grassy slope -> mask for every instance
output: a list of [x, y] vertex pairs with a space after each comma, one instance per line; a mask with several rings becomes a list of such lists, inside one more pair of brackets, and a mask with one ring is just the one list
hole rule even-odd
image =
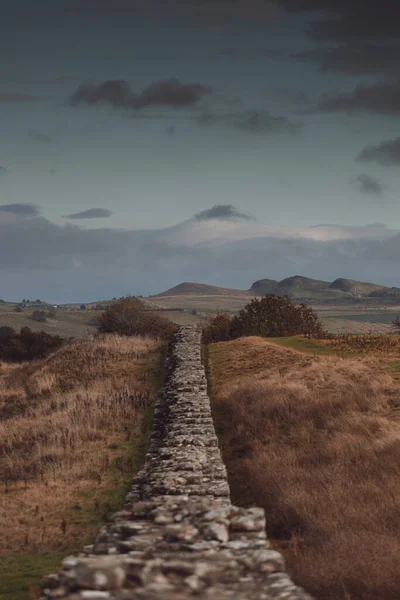
[[53, 319], [49, 319], [44, 323], [34, 321], [30, 317], [34, 309], [24, 309], [22, 313], [17, 313], [14, 309], [16, 305], [8, 303], [0, 303], [0, 327], [5, 325], [13, 327], [18, 333], [21, 327], [28, 326], [33, 331], [44, 331], [49, 334], [58, 335], [65, 338], [73, 337], [80, 338], [95, 330], [93, 326], [89, 324], [90, 320], [99, 315], [99, 311], [85, 310], [68, 310], [61, 308], [57, 309], [57, 318]]
[[244, 338], [235, 341], [210, 345], [205, 350], [210, 392], [215, 423], [228, 473], [233, 501], [240, 505], [259, 505], [265, 507], [268, 533], [274, 547], [283, 552], [293, 578], [317, 597], [329, 600], [396, 600], [398, 596], [400, 533], [397, 518], [400, 494], [399, 393], [398, 385], [378, 361], [367, 357], [363, 360], [335, 356], [337, 349], [327, 348], [331, 356], [318, 353], [327, 350], [300, 338], [275, 339], [273, 344], [260, 338]]
[[[19, 414], [0, 423], [0, 440], [10, 460], [0, 463], [4, 487], [2, 493], [2, 513], [0, 517], [0, 600], [25, 600], [35, 596], [30, 586], [36, 587], [43, 575], [59, 569], [61, 558], [89, 543], [108, 516], [121, 507], [132, 477], [143, 462], [152, 426], [153, 402], [162, 383], [163, 361], [163, 346], [133, 338], [118, 339], [113, 336], [105, 336], [102, 342], [84, 340], [64, 349], [44, 361], [25, 367], [3, 366], [0, 382], [0, 412], [11, 402], [18, 404]], [[71, 442], [71, 448], [58, 448], [57, 441], [63, 431]], [[139, 406], [136, 392], [149, 393], [148, 401]], [[48, 443], [43, 443], [42, 423], [47, 424]]]

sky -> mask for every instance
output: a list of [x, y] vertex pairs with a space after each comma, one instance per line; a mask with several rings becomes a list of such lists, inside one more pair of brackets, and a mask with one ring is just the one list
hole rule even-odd
[[53, 302], [87, 301], [129, 294], [153, 294], [186, 280], [247, 289], [260, 277], [279, 279], [297, 274], [331, 280], [339, 276], [399, 286], [400, 210], [397, 193], [400, 180], [400, 31], [397, 25], [400, 6], [393, 0], [240, 0], [0, 0], [0, 298], [7, 300], [37, 297]]

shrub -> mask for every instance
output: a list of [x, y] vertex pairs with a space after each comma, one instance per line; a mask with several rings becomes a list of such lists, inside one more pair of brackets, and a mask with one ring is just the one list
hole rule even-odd
[[20, 306], [16, 306], [14, 310], [14, 311], [19, 313], [23, 312], [23, 308]]
[[39, 310], [35, 310], [31, 315], [31, 319], [36, 321], [38, 322], [42, 322], [42, 323], [47, 321], [47, 316], [45, 312], [46, 311]]
[[226, 313], [220, 313], [208, 319], [208, 322], [206, 326], [203, 330], [203, 341], [205, 344], [218, 342], [221, 341], [226, 341], [231, 339], [231, 321], [230, 316]]
[[134, 297], [130, 297], [118, 301], [107, 307], [107, 310], [101, 314], [98, 320], [97, 328], [99, 333], [117, 333], [121, 335], [132, 336], [143, 335], [158, 338], [169, 338], [176, 330], [176, 326], [168, 320], [152, 311], [145, 310], [143, 304]]
[[396, 330], [400, 333], [400, 318], [398, 315], [395, 320], [392, 323], [392, 324]]
[[286, 296], [277, 296], [273, 294], [268, 294], [260, 298], [255, 298], [236, 315], [232, 318], [231, 325], [231, 334], [232, 338], [247, 336], [276, 337], [281, 337], [301, 334], [316, 335], [320, 334], [324, 331], [315, 311], [310, 307], [304, 304], [295, 304]]
[[1, 326], [0, 329], [0, 340], [6, 339], [15, 335], [16, 335], [16, 332], [12, 327], [8, 326]]
[[85, 304], [81, 304], [80, 307], [81, 310], [86, 310], [86, 305]]
[[[33, 332], [27, 327], [22, 328], [19, 335], [11, 328], [6, 327], [14, 332], [6, 337], [0, 337], [0, 360], [12, 362], [21, 362], [29, 360], [34, 360], [44, 358], [62, 346], [66, 342], [62, 337], [50, 335], [44, 332]], [[0, 329], [7, 329], [5, 327]]]
[[255, 298], [231, 319], [228, 314], [220, 314], [211, 318], [203, 331], [203, 337], [204, 343], [209, 343], [228, 340], [246, 336], [277, 337], [282, 337], [301, 334], [305, 335], [320, 336], [324, 334], [323, 328], [316, 314], [312, 308], [304, 304], [295, 304], [286, 296], [277, 296], [273, 294], [268, 294], [260, 298]]

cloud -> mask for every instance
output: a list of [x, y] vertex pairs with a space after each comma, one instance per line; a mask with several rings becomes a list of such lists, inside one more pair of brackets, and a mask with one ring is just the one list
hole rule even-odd
[[346, 0], [277, 0], [278, 5], [291, 12], [319, 13], [311, 17], [318, 17], [311, 22], [307, 30], [308, 34], [315, 39], [325, 41], [345, 42], [350, 41], [381, 40], [385, 42], [399, 37], [399, 30], [397, 24], [400, 17], [400, 7], [397, 0], [355, 0], [350, 1]]
[[7, 103], [28, 103], [37, 101], [39, 99], [29, 95], [25, 94], [13, 93], [0, 93], [0, 104]]
[[214, 205], [211, 209], [207, 209], [196, 214], [195, 219], [202, 221], [210, 220], [214, 219], [229, 220], [254, 220], [254, 217], [245, 213], [242, 213], [236, 209], [233, 205], [229, 204], [224, 205]]
[[107, 81], [97, 86], [89, 83], [80, 86], [69, 98], [69, 105], [74, 106], [83, 103], [90, 105], [105, 103], [111, 104], [115, 108], [120, 107], [137, 110], [157, 106], [186, 107], [195, 105], [204, 95], [211, 93], [211, 88], [197, 83], [182, 83], [175, 77], [149, 84], [140, 94], [134, 94], [125, 80], [113, 80]]
[[318, 47], [310, 50], [292, 54], [291, 56], [297, 60], [315, 63], [319, 66], [320, 73], [335, 72], [351, 76], [375, 74], [380, 75], [398, 75], [399, 71], [398, 57], [400, 53], [400, 41], [395, 41], [387, 44], [361, 43], [357, 44], [353, 43], [342, 45]]
[[385, 166], [400, 165], [400, 137], [399, 137], [383, 141], [376, 145], [369, 145], [365, 147], [357, 157], [357, 161], [372, 161]]
[[244, 130], [251, 133], [264, 134], [287, 133], [297, 133], [302, 127], [302, 123], [292, 121], [286, 117], [279, 116], [275, 116], [263, 109], [253, 109], [239, 112], [229, 113], [221, 112], [217, 113], [207, 109], [196, 117], [196, 122], [201, 126], [224, 125]]
[[166, 131], [167, 135], [170, 136], [176, 133], [176, 127], [173, 125], [171, 125], [167, 127], [165, 131]]
[[8, 174], [8, 172], [6, 168], [2, 166], [0, 166], [0, 176], [4, 176], [4, 175]]
[[351, 93], [338, 93], [331, 95], [323, 95], [320, 99], [317, 108], [317, 112], [360, 112], [365, 111], [371, 113], [395, 116], [400, 116], [400, 80], [394, 82], [390, 81], [382, 81], [369, 86], [358, 85]]
[[34, 130], [28, 130], [28, 135], [33, 139], [39, 142], [44, 143], [52, 143], [52, 137], [47, 134]]
[[21, 204], [15, 203], [17, 204], [0, 205], [0, 212], [7, 213], [11, 213], [17, 216], [26, 217], [34, 217], [40, 214], [40, 210], [38, 206], [33, 204]]
[[[89, 301], [128, 293], [145, 294], [157, 293], [184, 280], [204, 282], [227, 287], [247, 288], [257, 279], [264, 277], [279, 279], [296, 274], [331, 280], [340, 277], [373, 281], [394, 285], [398, 284], [398, 257], [400, 253], [400, 233], [380, 225], [364, 227], [339, 227], [289, 228], [275, 227], [244, 221], [215, 219], [213, 223], [195, 218], [166, 229], [141, 230], [84, 229], [72, 224], [56, 225], [42, 217], [6, 219], [6, 214], [0, 213], [0, 269], [2, 284], [11, 300], [29, 295], [55, 302]], [[214, 236], [200, 243], [202, 235]]]
[[302, 123], [296, 123], [285, 117], [275, 117], [265, 110], [260, 110], [254, 109], [243, 113], [239, 118], [232, 121], [232, 124], [236, 127], [252, 132], [261, 133], [295, 133], [302, 127]]
[[112, 216], [112, 212], [106, 209], [100, 208], [95, 208], [91, 209], [68, 215], [64, 215], [63, 219], [64, 218], [71, 219], [84, 219], [107, 218]]
[[265, 91], [268, 98], [275, 101], [280, 102], [291, 104], [298, 107], [303, 107], [311, 104], [312, 101], [309, 95], [305, 92], [301, 90], [296, 90], [285, 87], [281, 88], [273, 87], [268, 87]]
[[364, 173], [359, 175], [355, 178], [350, 180], [350, 183], [360, 191], [367, 194], [374, 195], [381, 195], [384, 186], [380, 183], [378, 179], [370, 175]]

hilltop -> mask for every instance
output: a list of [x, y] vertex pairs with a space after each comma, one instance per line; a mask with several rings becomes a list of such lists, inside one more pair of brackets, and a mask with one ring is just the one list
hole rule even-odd
[[286, 295], [297, 300], [318, 301], [326, 301], [338, 299], [351, 299], [370, 297], [392, 297], [400, 294], [400, 289], [367, 282], [363, 282], [342, 278], [338, 278], [332, 282], [314, 279], [297, 275], [278, 281], [271, 279], [261, 279], [254, 282], [248, 290], [241, 290], [191, 282], [185, 282], [151, 297], [166, 300], [170, 298], [179, 296], [182, 300], [186, 297], [222, 296], [227, 297], [239, 297], [246, 299], [271, 293], [281, 296]]

